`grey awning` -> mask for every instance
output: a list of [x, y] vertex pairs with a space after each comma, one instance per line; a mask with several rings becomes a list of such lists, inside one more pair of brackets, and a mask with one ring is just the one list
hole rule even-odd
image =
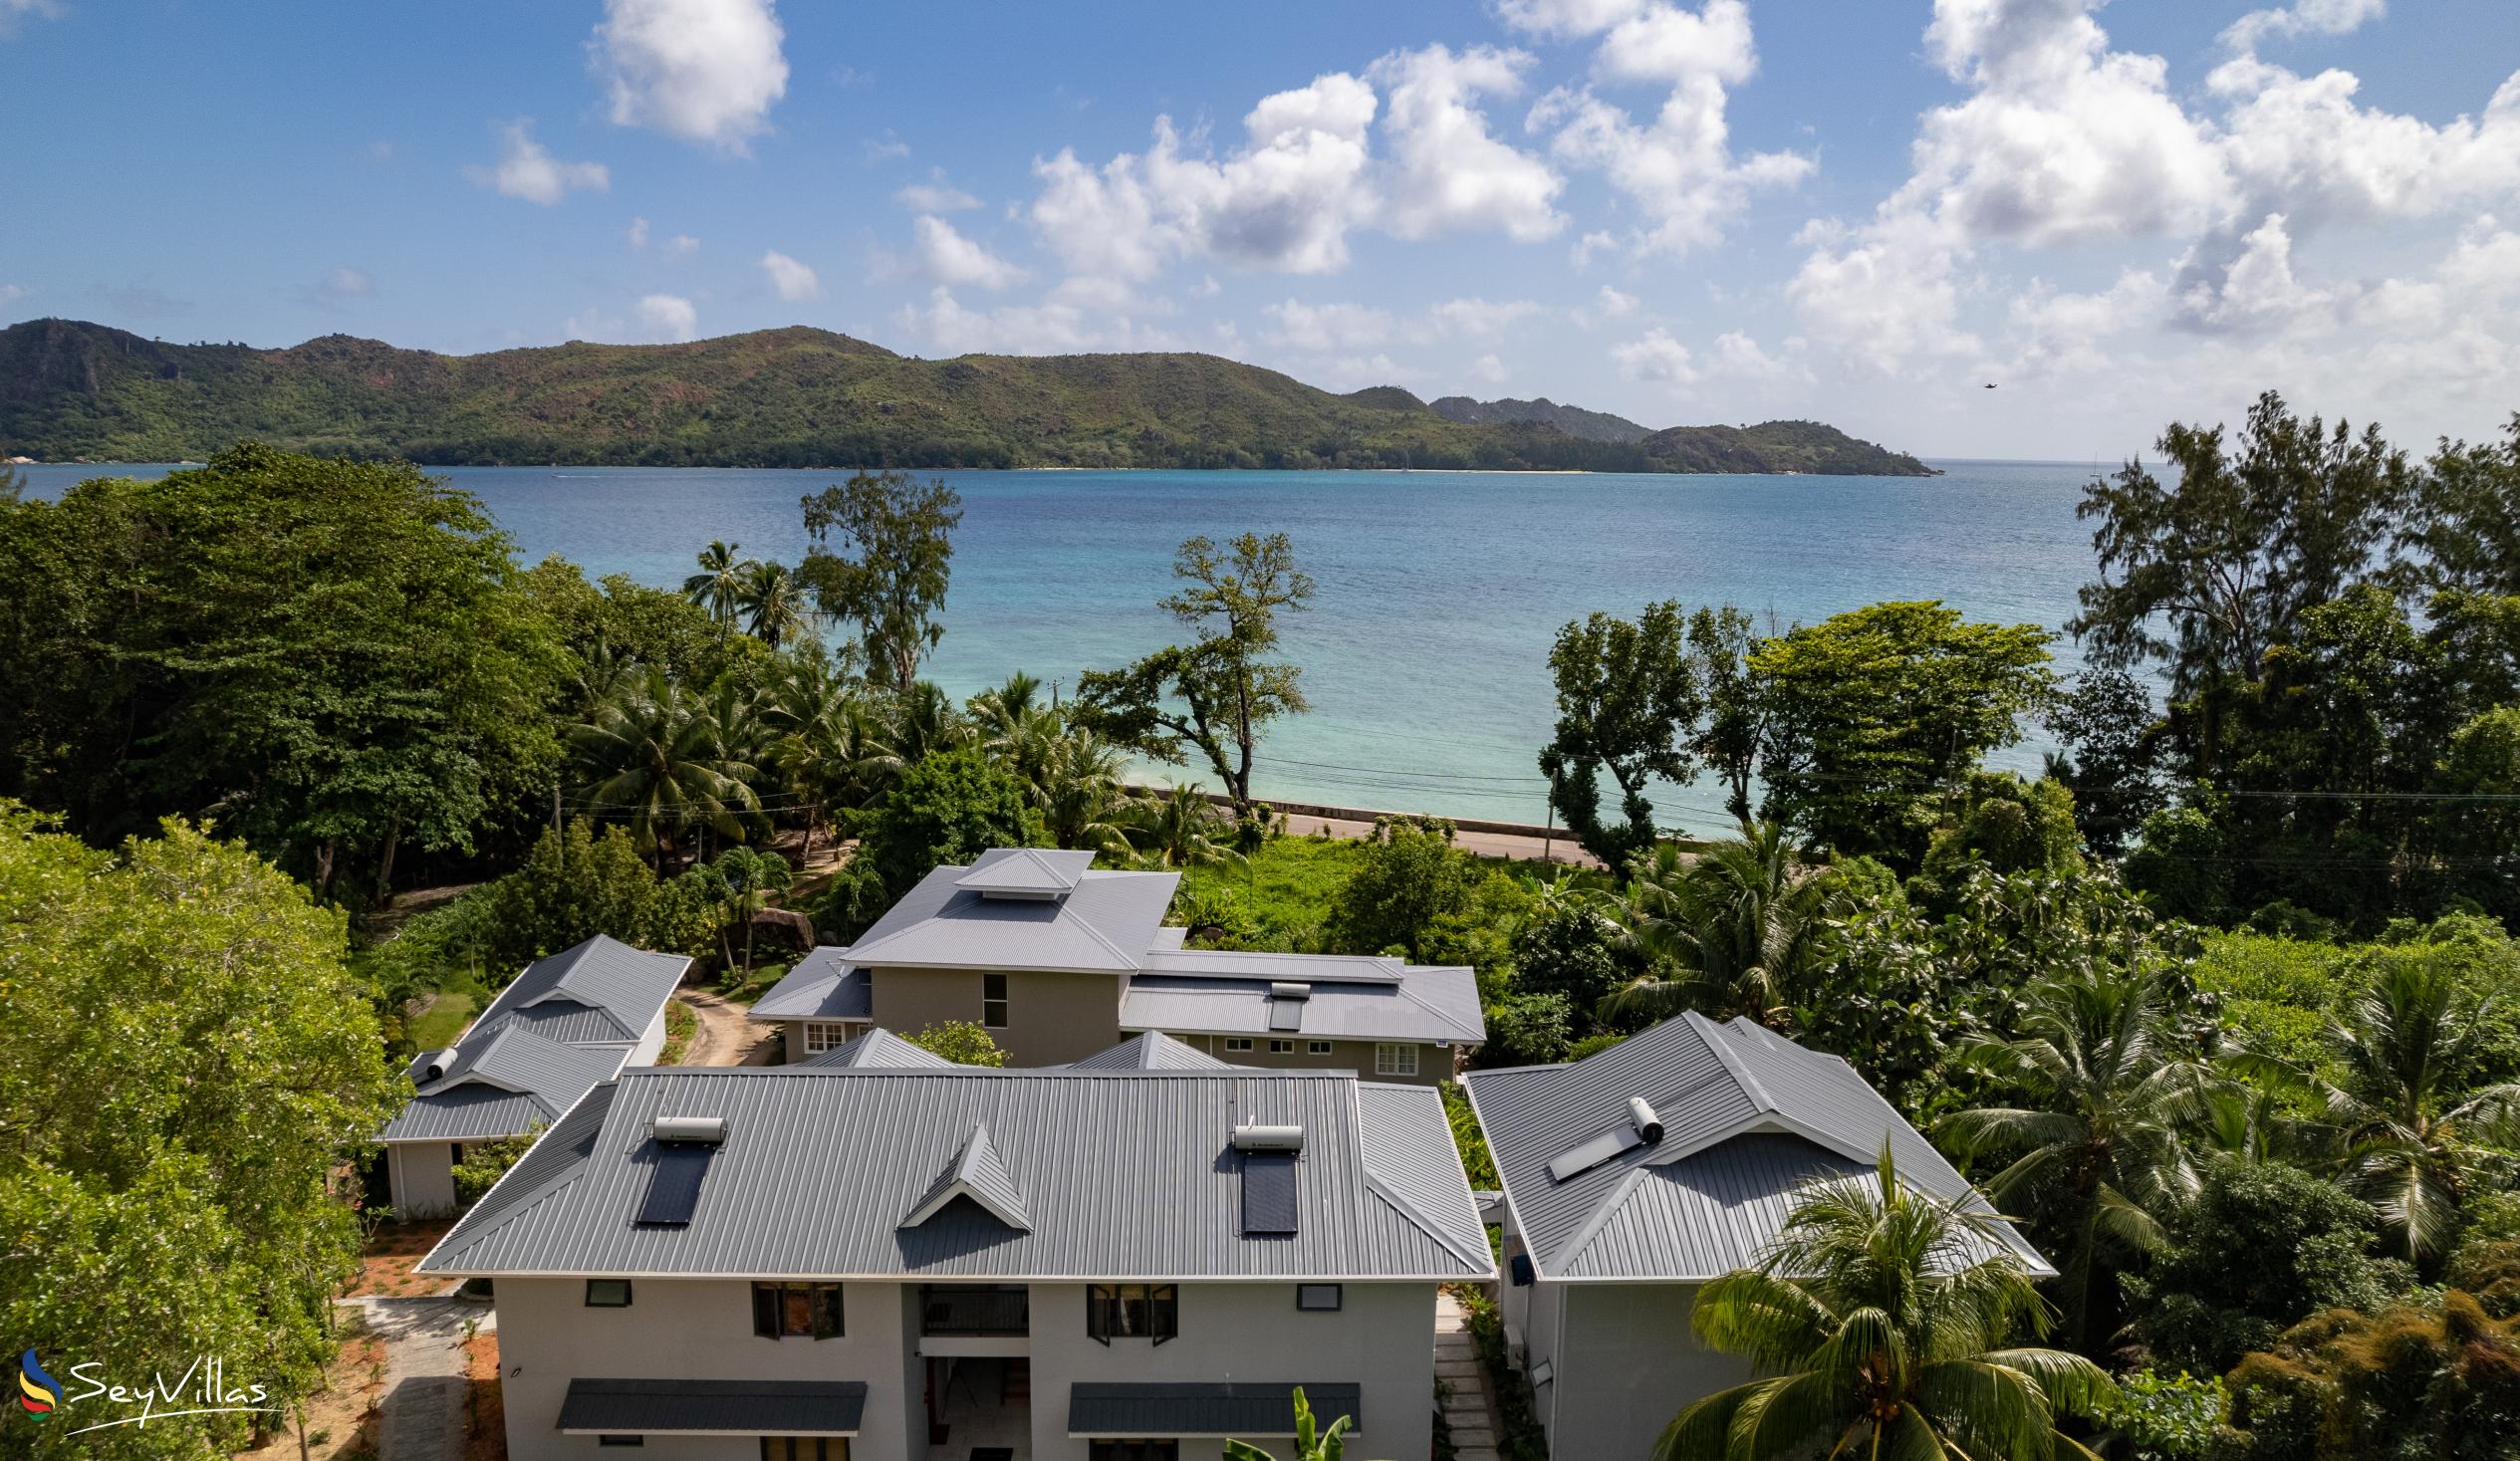
[[1352, 1431], [1363, 1430], [1358, 1383], [1278, 1382], [1073, 1383], [1068, 1432], [1075, 1437], [1282, 1437], [1295, 1433], [1292, 1391], [1300, 1384], [1318, 1424], [1325, 1427], [1343, 1414], [1350, 1417]]
[[579, 1378], [570, 1383], [556, 1429], [568, 1434], [645, 1434], [854, 1435], [858, 1432], [868, 1388], [862, 1381], [703, 1380]]

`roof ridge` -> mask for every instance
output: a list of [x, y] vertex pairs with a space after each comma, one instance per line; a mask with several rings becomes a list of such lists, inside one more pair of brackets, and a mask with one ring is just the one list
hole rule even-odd
[[1703, 1042], [1759, 1109], [1772, 1114], [1782, 1113], [1782, 1109], [1723, 1038], [1722, 1028], [1695, 1011], [1687, 1011], [1684, 1017], [1690, 1024], [1690, 1028]]
[[1410, 1224], [1418, 1229], [1447, 1252], [1475, 1267], [1482, 1262], [1493, 1262], [1491, 1254], [1472, 1255], [1441, 1231], [1440, 1227], [1416, 1205], [1399, 1192], [1383, 1176], [1368, 1166], [1365, 1174], [1368, 1191], [1383, 1200]]
[[1641, 1182], [1647, 1164], [1640, 1162], [1632, 1165], [1623, 1173], [1618, 1183], [1607, 1192], [1572, 1237], [1559, 1245], [1555, 1253], [1546, 1257], [1570, 1269], [1590, 1244], [1598, 1239], [1607, 1228], [1612, 1218]]
[[1450, 1013], [1441, 1009], [1410, 989], [1406, 980], [1402, 979], [1394, 986], [1401, 995], [1443, 1021], [1459, 1034], [1483, 1036], [1484, 1031], [1474, 1031]]

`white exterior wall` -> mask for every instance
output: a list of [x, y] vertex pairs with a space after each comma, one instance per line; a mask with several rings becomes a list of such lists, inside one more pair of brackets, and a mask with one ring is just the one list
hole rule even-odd
[[390, 1193], [389, 1202], [395, 1212], [405, 1217], [433, 1217], [453, 1211], [456, 1196], [452, 1180], [452, 1142], [416, 1142], [390, 1144], [386, 1148]]
[[[1644, 1461], [1663, 1427], [1691, 1401], [1752, 1378], [1748, 1361], [1702, 1347], [1689, 1327], [1697, 1286], [1678, 1284], [1544, 1284], [1535, 1286], [1534, 1316], [1545, 1309], [1556, 1377], [1540, 1391], [1539, 1409], [1553, 1456], [1563, 1461]], [[1535, 1318], [1531, 1357], [1540, 1360], [1543, 1323]]]
[[[495, 1282], [510, 1461], [593, 1461], [600, 1454], [597, 1437], [563, 1435], [556, 1426], [570, 1380], [577, 1378], [800, 1379], [862, 1381], [869, 1387], [859, 1436], [852, 1442], [852, 1461], [913, 1461], [926, 1453], [918, 1389], [907, 1386], [915, 1361], [905, 1362], [904, 1320], [911, 1312], [898, 1284], [848, 1284], [844, 1296], [846, 1335], [828, 1339], [759, 1338], [753, 1332], [750, 1284], [744, 1281], [634, 1279], [630, 1308], [587, 1309], [584, 1278], [530, 1279], [509, 1277]], [[637, 1454], [641, 1461], [759, 1461], [758, 1440], [751, 1436], [684, 1437], [651, 1435]]]
[[[1179, 1286], [1179, 1337], [1159, 1345], [1148, 1339], [1116, 1339], [1108, 1346], [1087, 1338], [1087, 1293], [1083, 1284], [1036, 1284], [1030, 1293], [1033, 1457], [1038, 1461], [1087, 1461], [1090, 1443], [1067, 1432], [1070, 1386], [1077, 1381], [1358, 1382], [1365, 1421], [1350, 1454], [1403, 1460], [1429, 1454], [1434, 1403], [1432, 1344], [1435, 1285], [1347, 1283], [1339, 1313], [1299, 1312], [1293, 1283], [1184, 1283]], [[1212, 1461], [1222, 1455], [1223, 1440], [1184, 1438], [1179, 1449], [1183, 1461]], [[1266, 1450], [1272, 1442], [1249, 1436]]]
[[652, 1066], [661, 1052], [666, 1038], [665, 1010], [670, 1007], [672, 1001], [669, 995], [666, 1004], [660, 1007], [648, 1026], [630, 1052], [626, 1064], [630, 1066]]

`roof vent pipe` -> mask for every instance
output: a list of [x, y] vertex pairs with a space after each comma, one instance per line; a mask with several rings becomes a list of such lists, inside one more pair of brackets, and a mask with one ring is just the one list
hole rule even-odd
[[1642, 1141], [1649, 1146], [1660, 1143], [1664, 1135], [1664, 1128], [1652, 1106], [1640, 1097], [1632, 1097], [1630, 1103], [1631, 1116], [1636, 1129]]
[[1232, 1144], [1235, 1149], [1245, 1152], [1295, 1152], [1301, 1150], [1303, 1143], [1303, 1126], [1294, 1124], [1238, 1124], [1232, 1128]]

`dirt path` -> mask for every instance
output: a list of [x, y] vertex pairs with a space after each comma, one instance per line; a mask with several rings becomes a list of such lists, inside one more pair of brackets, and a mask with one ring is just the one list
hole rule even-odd
[[[1601, 862], [1583, 850], [1571, 837], [1563, 834], [1553, 839], [1492, 833], [1462, 831], [1455, 834], [1454, 846], [1465, 852], [1484, 856], [1503, 856], [1527, 860], [1541, 860], [1545, 851], [1550, 860], [1570, 866], [1601, 867]], [[1309, 836], [1326, 828], [1333, 838], [1359, 840], [1371, 835], [1375, 827], [1372, 822], [1290, 814], [1287, 818], [1289, 835]]]
[[777, 1033], [747, 1021], [745, 1008], [710, 992], [684, 988], [674, 996], [693, 1012], [698, 1022], [679, 1064], [685, 1067], [714, 1066], [764, 1066], [772, 1064], [777, 1045]]
[[386, 1370], [378, 1429], [378, 1461], [460, 1461], [464, 1453], [464, 1401], [469, 1385], [463, 1342], [466, 1322], [476, 1322], [483, 1331], [496, 1327], [495, 1313], [487, 1306], [450, 1300], [365, 1297], [337, 1302], [362, 1311], [370, 1332], [386, 1345]]

